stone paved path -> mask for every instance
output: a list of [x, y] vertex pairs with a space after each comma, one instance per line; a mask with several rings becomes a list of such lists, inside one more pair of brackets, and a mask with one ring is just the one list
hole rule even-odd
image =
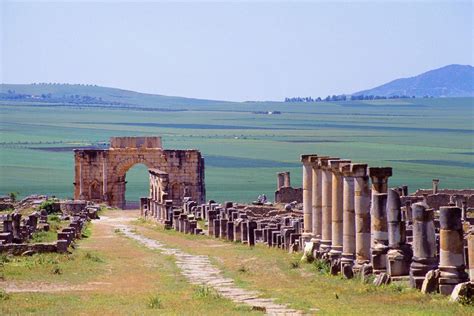
[[252, 306], [253, 309], [265, 311], [267, 315], [304, 315], [303, 312], [292, 309], [285, 305], [275, 303], [273, 299], [259, 297], [261, 293], [240, 288], [235, 285], [232, 279], [224, 277], [219, 269], [213, 266], [207, 256], [188, 254], [178, 249], [170, 248], [155, 240], [143, 236], [133, 232], [129, 226], [117, 223], [116, 227], [122, 231], [124, 235], [139, 242], [149, 248], [160, 250], [163, 254], [172, 255], [176, 258], [176, 262], [182, 273], [192, 284], [201, 285], [206, 285], [213, 288], [222, 296], [232, 300], [237, 303], [243, 303]]

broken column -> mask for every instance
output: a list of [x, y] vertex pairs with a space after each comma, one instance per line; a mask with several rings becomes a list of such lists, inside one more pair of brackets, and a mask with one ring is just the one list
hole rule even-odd
[[346, 278], [350, 278], [354, 275], [352, 270], [355, 257], [355, 221], [354, 198], [354, 177], [352, 176], [350, 163], [345, 163], [340, 165], [340, 170], [343, 176], [343, 247], [341, 261], [341, 272]]
[[436, 194], [438, 193], [439, 181], [441, 180], [437, 179], [433, 179], [432, 182], [433, 187], [432, 192], [432, 194]]
[[424, 280], [426, 273], [437, 268], [438, 262], [436, 256], [436, 240], [433, 209], [427, 209], [426, 205], [422, 203], [416, 203], [412, 205], [413, 229], [413, 240], [412, 244], [413, 254], [412, 262], [410, 268], [410, 286], [420, 289]]
[[406, 244], [406, 228], [405, 223], [402, 219], [401, 204], [400, 196], [397, 190], [393, 189], [388, 190], [387, 213], [389, 249], [387, 255], [388, 263], [387, 270], [388, 274], [392, 277], [399, 276], [408, 275], [412, 256], [412, 251], [410, 246]]
[[332, 268], [331, 270], [334, 275], [340, 270], [340, 258], [342, 254], [343, 246], [343, 178], [339, 168], [343, 164], [350, 164], [350, 160], [342, 160], [338, 159], [336, 160], [330, 160], [329, 165], [331, 169], [332, 175], [332, 228], [331, 249], [329, 253], [329, 257], [331, 261]]
[[371, 179], [372, 185], [371, 227], [372, 237], [371, 260], [373, 267], [374, 273], [386, 272], [386, 256], [388, 249], [388, 239], [387, 220], [386, 207], [388, 184], [388, 179], [392, 174], [392, 167], [369, 167], [369, 175]]
[[283, 186], [284, 188], [284, 173], [278, 173], [277, 176], [277, 190], [280, 190]]
[[12, 215], [12, 225], [13, 237], [13, 241], [16, 243], [21, 243], [22, 241], [21, 233], [20, 228], [21, 216], [23, 216], [19, 213], [15, 212]]
[[286, 187], [291, 187], [290, 175], [290, 171], [289, 173], [288, 171], [283, 173], [283, 186]]
[[331, 247], [332, 231], [332, 173], [329, 166], [329, 160], [335, 160], [339, 158], [322, 157], [318, 157], [318, 165], [321, 170], [322, 181], [321, 185], [322, 195], [322, 210], [321, 233], [321, 237], [320, 246], [319, 250], [321, 255], [325, 254], [329, 252]]
[[440, 272], [439, 287], [439, 293], [446, 295], [450, 295], [454, 288], [458, 283], [462, 283], [468, 281], [468, 276], [465, 270], [463, 236], [463, 230], [461, 218], [461, 208], [457, 207], [446, 206], [440, 208], [440, 255], [439, 268]]
[[356, 256], [353, 269], [354, 273], [359, 273], [361, 270], [363, 265], [369, 264], [371, 259], [370, 250], [371, 246], [370, 217], [370, 201], [369, 178], [367, 174], [367, 164], [351, 164], [350, 171], [354, 179], [354, 203], [356, 239], [355, 244], [355, 254]]
[[310, 159], [311, 155], [301, 155], [301, 161], [303, 164], [303, 218], [304, 222], [303, 227], [304, 228], [303, 232], [302, 237], [304, 241], [310, 241], [312, 234], [312, 168], [310, 163]]
[[374, 273], [379, 274], [377, 273], [385, 272], [388, 248], [388, 240], [387, 217], [386, 211], [387, 197], [387, 193], [376, 193], [372, 193], [371, 218], [372, 245], [371, 250], [371, 260]]

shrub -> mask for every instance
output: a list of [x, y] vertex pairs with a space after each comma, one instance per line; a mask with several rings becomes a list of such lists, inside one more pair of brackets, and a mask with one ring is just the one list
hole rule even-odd
[[220, 295], [214, 289], [207, 286], [200, 286], [195, 289], [195, 291], [194, 296], [198, 298], [205, 298], [209, 297], [216, 298], [220, 298]]
[[58, 275], [62, 274], [62, 268], [61, 270], [60, 266], [56, 265], [57, 266], [54, 266], [52, 270], [52, 274], [56, 274]]
[[162, 308], [162, 304], [161, 299], [157, 296], [153, 296], [148, 299], [148, 303], [147, 304], [148, 308], [155, 309], [160, 309]]
[[6, 293], [6, 291], [2, 289], [0, 289], [0, 301], [6, 300], [10, 298], [8, 297], [10, 297], [8, 293]]
[[12, 202], [16, 202], [19, 194], [19, 192], [10, 192], [8, 195]]
[[293, 269], [298, 269], [300, 266], [300, 262], [298, 261], [294, 261], [290, 263], [290, 268]]
[[39, 207], [40, 210], [47, 210], [45, 211], [49, 214], [51, 214], [55, 213], [55, 210], [53, 206], [55, 202], [54, 200], [49, 199], [42, 202]]
[[319, 259], [315, 259], [313, 263], [314, 268], [321, 274], [325, 274], [326, 275], [330, 273], [330, 264], [324, 260]]

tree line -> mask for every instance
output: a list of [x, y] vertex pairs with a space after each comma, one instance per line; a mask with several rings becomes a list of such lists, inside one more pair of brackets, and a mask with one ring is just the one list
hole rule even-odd
[[[408, 99], [415, 98], [415, 96], [397, 95], [388, 96], [371, 95], [367, 95], [361, 94], [359, 95], [329, 95], [325, 98], [317, 97], [318, 98], [306, 97], [286, 97], [284, 102], [324, 102], [341, 101], [372, 100], [395, 99]], [[427, 97], [429, 96], [425, 96], [425, 98]]]

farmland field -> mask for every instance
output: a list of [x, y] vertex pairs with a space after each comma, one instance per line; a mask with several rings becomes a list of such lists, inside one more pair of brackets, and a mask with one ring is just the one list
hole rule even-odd
[[[199, 149], [205, 156], [207, 199], [249, 201], [261, 193], [273, 198], [277, 171], [291, 171], [293, 186], [301, 186], [301, 171], [299, 156], [304, 153], [315, 153], [351, 159], [355, 162], [366, 162], [373, 166], [391, 166], [395, 169], [389, 185], [408, 184], [410, 190], [430, 187], [432, 178], [439, 178], [441, 188], [474, 188], [474, 98], [449, 98], [443, 99], [421, 99], [318, 103], [283, 103], [269, 102], [219, 103], [180, 105], [180, 111], [158, 111], [151, 108], [129, 109], [106, 107], [69, 106], [4, 101], [0, 102], [0, 194], [16, 191], [22, 196], [34, 193], [44, 193], [64, 197], [73, 196], [73, 148], [107, 141], [112, 136], [162, 135], [164, 147], [172, 149]], [[136, 200], [147, 193], [147, 174], [145, 166], [137, 165], [127, 173], [127, 200]], [[253, 114], [254, 111], [282, 111], [280, 115]], [[173, 103], [156, 107], [172, 109]]]

